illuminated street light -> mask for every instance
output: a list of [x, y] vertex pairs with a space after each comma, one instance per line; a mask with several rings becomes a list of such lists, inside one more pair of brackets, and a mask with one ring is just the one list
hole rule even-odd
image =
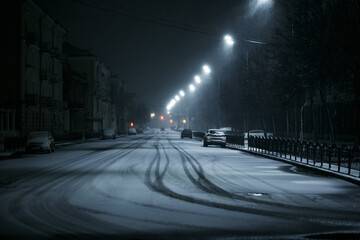
[[181, 100], [180, 99], [180, 98], [177, 94], [175, 97], [176, 102], [177, 101]]
[[181, 89], [179, 93], [181, 97], [184, 97], [185, 96], [185, 92], [182, 90]]
[[155, 117], [155, 113], [151, 113], [150, 115], [152, 119], [153, 118]]
[[231, 46], [234, 44], [234, 40], [233, 39], [230, 35], [226, 35], [224, 38], [226, 45]]
[[196, 88], [195, 87], [192, 83], [191, 85], [190, 83], [189, 88], [191, 92], [195, 91]]
[[258, 6], [264, 6], [262, 5], [272, 4], [272, 0], [258, 0], [257, 3]]
[[209, 66], [208, 65], [204, 65], [203, 68], [204, 73], [208, 75], [209, 74], [211, 73], [211, 70]]
[[194, 78], [197, 84], [200, 84], [201, 83], [201, 79], [197, 74]]
[[186, 119], [183, 119], [182, 122], [184, 124], [186, 124]]

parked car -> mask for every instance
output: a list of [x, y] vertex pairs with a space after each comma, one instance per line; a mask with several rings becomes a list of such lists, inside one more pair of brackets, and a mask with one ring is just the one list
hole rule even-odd
[[136, 128], [132, 127], [131, 126], [128, 130], [128, 135], [136, 135], [137, 133]]
[[185, 137], [191, 138], [192, 140], [192, 130], [190, 129], [184, 129], [183, 131], [182, 129], [181, 136], [182, 139]]
[[[249, 135], [255, 137], [255, 136], [260, 137], [264, 137], [265, 135], [265, 134], [264, 130], [250, 130], [249, 133]], [[246, 131], [244, 134], [244, 138], [246, 139], [248, 138], [248, 134]]]
[[206, 147], [209, 145], [219, 145], [222, 147], [226, 147], [226, 136], [224, 132], [218, 129], [208, 129], [205, 134], [204, 137], [203, 142], [203, 146]]
[[102, 139], [116, 139], [116, 133], [114, 129], [108, 128], [110, 129], [105, 129], [102, 134]]
[[50, 132], [46, 131], [40, 131], [36, 132], [31, 132], [28, 137], [27, 139], [25, 148], [26, 152], [41, 151], [47, 151], [48, 153], [56, 151], [55, 150], [55, 141]]
[[163, 126], [162, 128], [161, 126], [160, 131], [166, 131], [166, 130]]

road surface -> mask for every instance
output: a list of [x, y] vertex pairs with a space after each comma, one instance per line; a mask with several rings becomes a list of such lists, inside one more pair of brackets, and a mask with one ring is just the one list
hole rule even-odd
[[314, 173], [306, 169], [293, 166], [289, 164], [255, 156], [236, 150], [226, 149], [216, 146], [202, 147], [201, 142], [193, 139], [180, 139], [180, 132], [156, 132], [123, 137], [112, 140], [102, 140], [58, 148], [54, 154], [40, 153], [26, 154], [19, 158], [0, 161], [0, 239], [46, 239], [50, 238], [87, 239], [229, 239], [237, 238], [244, 239], [309, 239], [340, 236], [352, 239], [359, 238], [360, 226], [360, 187], [342, 180]]

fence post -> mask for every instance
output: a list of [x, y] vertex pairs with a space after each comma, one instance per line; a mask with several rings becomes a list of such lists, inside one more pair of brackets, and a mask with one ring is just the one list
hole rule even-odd
[[337, 146], [338, 152], [338, 172], [340, 172], [341, 164], [341, 157], [342, 151], [341, 146]]
[[300, 146], [299, 144], [300, 152], [300, 161], [302, 164], [303, 159], [303, 155], [304, 141], [300, 141]]
[[313, 165], [317, 164], [316, 163], [316, 155], [318, 147], [317, 149], [317, 147], [318, 145], [315, 141], [312, 147], [313, 149]]
[[320, 146], [320, 162], [321, 160], [320, 166], [322, 169], [323, 165], [323, 156], [324, 144], [320, 144], [319, 148]]
[[306, 163], [309, 164], [309, 152], [310, 142], [307, 142], [306, 145], [306, 151], [307, 159]]
[[277, 137], [274, 138], [275, 144], [275, 156], [277, 156], [279, 151], [279, 138]]
[[351, 147], [352, 148], [348, 148], [348, 175], [352, 174], [351, 173], [352, 162], [353, 154], [352, 155], [353, 151], [353, 148]]
[[288, 139], [289, 152], [288, 150], [289, 154], [289, 159], [292, 160], [293, 148], [293, 140], [292, 139]]
[[295, 161], [297, 161], [298, 153], [299, 147], [298, 149], [299, 145], [299, 140], [295, 140], [294, 138], [294, 157]]
[[329, 169], [331, 169], [332, 159], [332, 155], [334, 155], [335, 157], [334, 151], [336, 151], [336, 146], [337, 145], [334, 144], [330, 145], [328, 150], [329, 152], [328, 161], [329, 159]]

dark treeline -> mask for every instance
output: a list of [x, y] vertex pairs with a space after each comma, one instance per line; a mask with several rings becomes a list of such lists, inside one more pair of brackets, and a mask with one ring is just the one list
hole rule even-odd
[[[271, 37], [266, 45], [247, 44], [247, 54], [238, 54], [233, 68], [224, 73], [220, 81], [214, 81], [214, 86], [220, 93], [220, 100], [213, 99], [213, 106], [206, 109], [213, 112], [211, 116], [215, 117], [216, 105], [219, 104], [218, 122], [212, 122], [207, 125], [216, 124], [220, 126], [231, 126], [242, 132], [254, 129], [263, 129], [267, 132], [272, 132], [275, 136], [309, 140], [318, 140], [332, 142], [360, 142], [360, 0], [301, 0], [299, 1], [283, 1], [277, 4], [277, 13], [272, 17], [276, 18]], [[204, 112], [202, 122], [208, 122]]]

